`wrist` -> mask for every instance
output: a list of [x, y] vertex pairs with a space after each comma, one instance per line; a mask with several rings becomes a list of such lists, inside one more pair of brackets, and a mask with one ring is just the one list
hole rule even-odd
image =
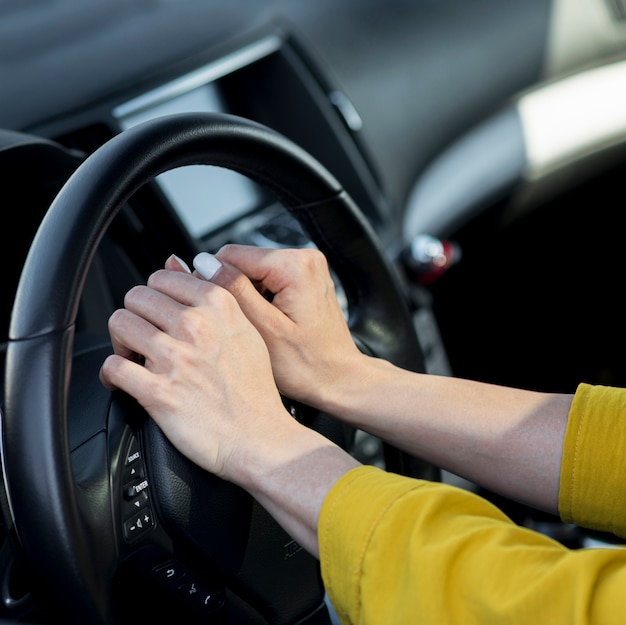
[[244, 477], [241, 484], [284, 528], [292, 537], [313, 555], [318, 556], [317, 529], [321, 507], [328, 493], [340, 477], [360, 464], [345, 451], [318, 433], [294, 421], [274, 437], [271, 446], [260, 445], [244, 464]]
[[273, 420], [271, 428], [266, 428], [260, 437], [256, 438], [237, 458], [236, 482], [254, 496], [268, 496], [284, 488], [288, 488], [290, 482], [297, 482], [293, 471], [300, 471], [307, 464], [314, 472], [319, 459], [334, 454], [336, 450], [345, 453], [331, 441], [317, 432], [301, 424], [285, 411], [286, 420], [281, 413], [280, 418]]
[[385, 396], [388, 388], [391, 388], [392, 377], [396, 368], [387, 361], [366, 355], [359, 352], [358, 356], [344, 363], [341, 367], [336, 369], [339, 373], [333, 377], [333, 381], [319, 392], [319, 401], [314, 405], [327, 413], [333, 415], [350, 424], [360, 426], [362, 418], [366, 418], [369, 413], [376, 415], [381, 412], [380, 398]]

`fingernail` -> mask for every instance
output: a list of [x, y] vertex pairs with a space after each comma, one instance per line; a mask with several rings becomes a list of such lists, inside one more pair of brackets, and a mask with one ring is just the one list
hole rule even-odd
[[191, 270], [186, 262], [175, 254], [173, 254], [174, 259], [178, 262], [178, 263], [187, 273], [191, 273]]
[[223, 265], [215, 256], [206, 252], [202, 252], [197, 254], [193, 261], [193, 266], [204, 279], [209, 280], [216, 274]]

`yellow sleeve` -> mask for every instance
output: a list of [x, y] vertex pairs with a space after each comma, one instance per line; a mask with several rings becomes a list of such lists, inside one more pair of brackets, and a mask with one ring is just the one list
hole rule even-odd
[[559, 503], [559, 513], [564, 521], [574, 523], [584, 527], [611, 532], [618, 536], [626, 537], [626, 389], [582, 384], [577, 389], [570, 411], [565, 438], [560, 480]]
[[379, 625], [423, 623], [478, 625], [503, 623], [514, 625], [566, 623], [570, 625], [623, 625], [626, 582], [626, 549], [590, 549], [573, 551], [542, 535], [516, 525], [487, 501], [462, 489], [390, 474], [371, 466], [361, 466], [347, 473], [332, 488], [323, 505], [318, 526], [321, 568], [326, 589], [343, 625]]

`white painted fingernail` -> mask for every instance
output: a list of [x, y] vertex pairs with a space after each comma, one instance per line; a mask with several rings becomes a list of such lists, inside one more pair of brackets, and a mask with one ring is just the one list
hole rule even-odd
[[193, 265], [200, 275], [207, 280], [210, 280], [219, 270], [223, 265], [215, 256], [206, 252], [202, 252], [197, 254], [193, 261]]
[[191, 270], [186, 262], [182, 259], [176, 255], [174, 253], [174, 258], [187, 273], [191, 273]]

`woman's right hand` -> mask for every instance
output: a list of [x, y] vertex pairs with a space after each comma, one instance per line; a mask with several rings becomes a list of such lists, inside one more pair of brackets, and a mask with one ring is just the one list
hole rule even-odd
[[323, 408], [328, 397], [346, 381], [357, 375], [365, 359], [354, 343], [336, 294], [335, 287], [324, 255], [316, 249], [268, 249], [237, 245], [227, 245], [216, 254], [224, 266], [211, 277], [211, 281], [229, 290], [237, 300], [244, 313], [263, 337], [270, 353], [273, 372], [280, 391], [289, 397]]

